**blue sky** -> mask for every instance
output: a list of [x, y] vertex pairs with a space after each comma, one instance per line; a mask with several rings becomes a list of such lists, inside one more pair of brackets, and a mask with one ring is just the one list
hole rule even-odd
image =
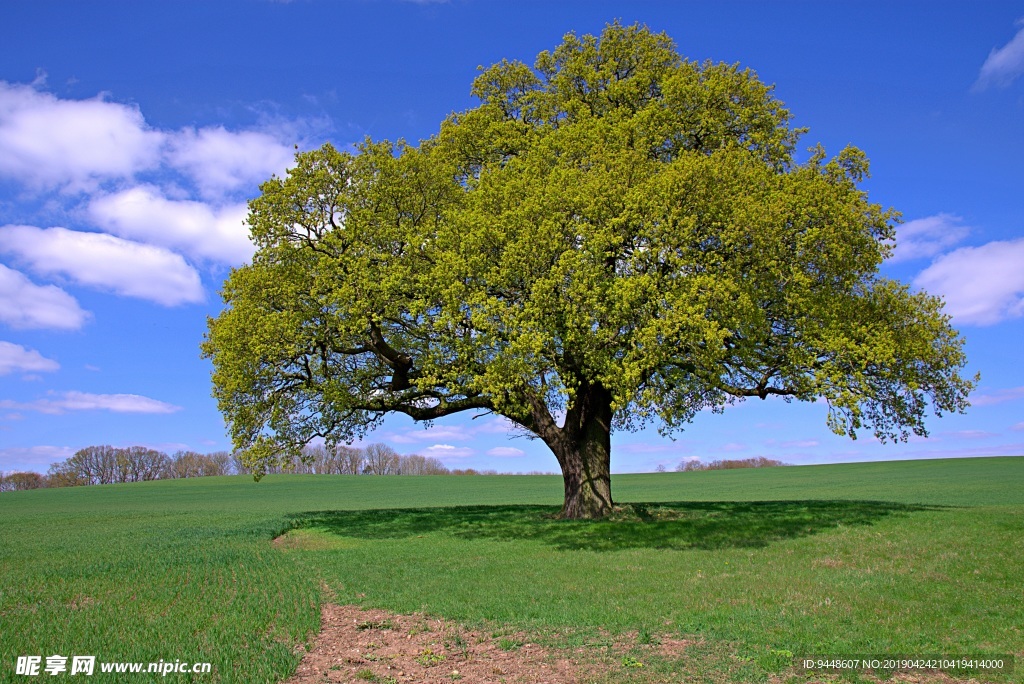
[[[287, 168], [296, 145], [305, 150], [329, 141], [343, 148], [365, 137], [416, 140], [430, 136], [447, 113], [475, 106], [468, 89], [478, 67], [509, 57], [531, 63], [538, 52], [555, 47], [566, 32], [597, 33], [614, 18], [667, 32], [686, 58], [740, 63], [757, 71], [809, 131], [800, 147], [821, 143], [833, 154], [852, 142], [872, 159], [872, 178], [864, 184], [873, 200], [904, 213], [896, 255], [883, 266], [885, 274], [946, 297], [948, 312], [966, 339], [970, 373], [983, 376], [968, 414], [930, 420], [931, 437], [882, 446], [865, 433], [856, 442], [827, 432], [824, 407], [755, 400], [697, 420], [673, 442], [651, 430], [613, 435], [613, 470], [644, 472], [690, 459], [770, 457], [798, 463], [1024, 453], [1024, 29], [1024, 4], [1017, 2], [546, 2], [353, 0], [274, 2], [57, 2], [6, 3], [0, 30], [0, 324], [0, 470], [40, 470], [88, 444], [208, 451], [230, 448], [223, 422], [210, 395], [209, 363], [198, 356], [207, 318], [219, 311], [218, 290], [230, 267], [242, 264], [251, 252], [243, 222], [246, 203], [262, 180]], [[557, 471], [557, 463], [541, 442], [513, 438], [497, 419], [454, 416], [426, 430], [401, 417], [390, 420], [372, 438], [406, 452], [438, 456], [451, 467]]]

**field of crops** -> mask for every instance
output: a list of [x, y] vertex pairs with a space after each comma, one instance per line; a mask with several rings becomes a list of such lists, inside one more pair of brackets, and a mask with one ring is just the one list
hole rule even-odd
[[[707, 681], [752, 681], [786, 669], [792, 654], [1016, 654], [1021, 667], [992, 681], [1024, 681], [1024, 458], [989, 458], [614, 476], [613, 492], [623, 507], [614, 520], [584, 523], [551, 520], [561, 500], [561, 478], [541, 476], [407, 477], [271, 475], [258, 484], [245, 477], [208, 478], [0, 494], [0, 681], [31, 681], [14, 673], [20, 655], [90, 654], [107, 661], [211, 661], [213, 673], [193, 676], [196, 682], [277, 682], [289, 676], [319, 625], [319, 606], [324, 597], [402, 612], [423, 611], [472, 624], [505, 624], [556, 641], [584, 643], [600, 632], [701, 636], [720, 663]], [[671, 671], [679, 663], [651, 661], [644, 677]], [[293, 543], [277, 549], [269, 542], [286, 531]], [[611, 679], [644, 681], [625, 668]], [[126, 673], [121, 682], [145, 679]]]

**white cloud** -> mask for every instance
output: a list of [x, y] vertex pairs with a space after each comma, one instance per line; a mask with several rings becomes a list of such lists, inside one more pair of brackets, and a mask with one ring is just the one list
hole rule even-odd
[[403, 435], [409, 439], [424, 440], [466, 440], [471, 437], [464, 428], [456, 425], [450, 426], [432, 426], [425, 429], [415, 430], [410, 430]]
[[43, 413], [57, 415], [72, 411], [103, 410], [120, 413], [168, 414], [179, 411], [182, 407], [135, 394], [96, 394], [74, 391], [50, 394], [55, 398], [42, 399], [31, 402], [16, 402], [9, 400], [0, 400], [0, 408], [37, 411]]
[[267, 133], [258, 131], [229, 131], [222, 127], [210, 127], [197, 130], [184, 129], [170, 138], [166, 157], [170, 165], [184, 172], [194, 180], [201, 196], [215, 199], [227, 193], [244, 190], [255, 193], [259, 184], [275, 174], [282, 175], [293, 160], [295, 151]]
[[105, 234], [79, 232], [56, 227], [45, 229], [28, 226], [6, 226], [0, 229], [0, 251], [14, 254], [34, 271], [45, 276], [64, 276], [79, 284], [113, 292], [119, 295], [145, 299], [167, 306], [204, 301], [204, 295], [199, 275], [181, 256], [160, 248], [124, 240]]
[[237, 265], [247, 261], [255, 251], [245, 224], [248, 209], [244, 202], [217, 208], [201, 202], [167, 199], [157, 188], [150, 186], [140, 186], [117, 193], [98, 197], [89, 204], [88, 213], [97, 226], [112, 234], [176, 250], [198, 260], [206, 259]]
[[942, 252], [963, 240], [969, 233], [971, 229], [961, 224], [962, 218], [951, 214], [941, 213], [936, 215], [909, 221], [898, 227], [897, 232], [896, 247], [889, 261], [893, 263], [925, 257], [931, 257]]
[[29, 86], [0, 82], [0, 175], [12, 177], [34, 188], [65, 187], [74, 190], [89, 189], [102, 179], [130, 177], [141, 170], [158, 166], [164, 134], [148, 129], [139, 108], [103, 100], [101, 96], [88, 100], [63, 100]]
[[49, 466], [54, 463], [68, 458], [73, 455], [74, 449], [67, 446], [35, 446], [33, 447], [11, 447], [0, 449], [0, 469], [6, 472], [27, 470], [45, 473]]
[[781, 442], [778, 446], [786, 448], [810, 448], [819, 446], [819, 442], [815, 440], [796, 440], [792, 441]]
[[727, 452], [733, 452], [744, 451], [749, 448], [746, 444], [734, 442], [723, 444], [720, 451]]
[[1016, 34], [1007, 44], [1000, 48], [993, 48], [981, 68], [974, 87], [980, 91], [992, 86], [999, 87], [1006, 87], [1024, 73], [1024, 19], [1017, 22], [1021, 27]]
[[473, 455], [473, 450], [467, 447], [457, 447], [447, 444], [435, 444], [421, 451], [422, 455], [430, 457], [435, 457], [440, 459], [457, 458], [465, 458]]
[[0, 264], [0, 321], [19, 329], [39, 328], [72, 330], [80, 328], [91, 315], [82, 309], [73, 297], [58, 287], [51, 285], [43, 286], [35, 285], [24, 274]]
[[521, 433], [523, 429], [508, 419], [503, 416], [495, 415], [491, 418], [488, 418], [481, 421], [477, 425], [477, 421], [474, 421], [473, 428], [474, 433], [483, 434], [500, 434], [505, 435]]
[[1017, 423], [1010, 428], [1011, 430], [1016, 431], [1024, 431], [1024, 421]]
[[996, 456], [1020, 456], [1024, 451], [1024, 443], [1007, 443], [996, 445], [988, 445], [940, 450], [934, 449], [901, 453], [900, 460], [927, 458], [989, 457]]
[[678, 452], [686, 449], [686, 443], [681, 441], [662, 441], [653, 443], [632, 443], [624, 444], [619, 447], [623, 452], [631, 454], [655, 454], [669, 452]]
[[6, 375], [16, 371], [33, 372], [52, 372], [59, 369], [59, 363], [53, 360], [42, 356], [38, 351], [26, 348], [10, 342], [0, 341], [0, 375]]
[[957, 323], [984, 326], [1024, 315], [1024, 237], [1009, 241], [994, 241], [978, 247], [960, 248], [938, 259], [914, 279], [915, 285], [946, 299], [945, 312], [953, 316]]
[[1024, 386], [997, 390], [969, 398], [973, 407], [993, 405], [1024, 398]]
[[496, 447], [486, 451], [487, 455], [495, 457], [519, 457], [525, 455], [524, 451], [520, 449], [512, 447]]
[[961, 430], [943, 433], [955, 439], [965, 439], [969, 440], [982, 439], [986, 439], [999, 436], [998, 434], [980, 430]]

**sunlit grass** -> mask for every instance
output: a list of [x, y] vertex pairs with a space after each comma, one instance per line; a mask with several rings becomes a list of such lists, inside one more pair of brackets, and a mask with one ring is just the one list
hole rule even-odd
[[[746, 681], [785, 666], [779, 653], [1014, 653], [1024, 658], [1024, 458], [999, 458], [614, 477], [614, 493], [623, 506], [614, 520], [586, 524], [553, 520], [562, 493], [558, 477], [419, 477], [271, 476], [257, 485], [247, 478], [219, 478], [0, 494], [0, 681], [12, 680], [17, 655], [94, 655], [105, 661], [209, 660], [216, 671], [195, 681], [276, 682], [288, 676], [317, 627], [324, 584], [340, 599], [404, 612], [425, 610], [466, 622], [505, 623], [558, 643], [591, 642], [599, 632], [702, 637], [719, 681]], [[615, 665], [620, 680], [651, 681], [681, 664], [636, 653], [621, 653], [644, 663], [644, 670]]]

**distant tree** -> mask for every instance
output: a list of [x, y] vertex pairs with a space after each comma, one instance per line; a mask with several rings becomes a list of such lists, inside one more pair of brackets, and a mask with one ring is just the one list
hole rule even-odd
[[237, 474], [244, 475], [252, 474], [252, 468], [248, 465], [246, 456], [243, 451], [237, 449], [231, 453], [231, 467], [233, 472]]
[[333, 474], [334, 468], [333, 455], [322, 445], [308, 445], [303, 449], [301, 463], [306, 465], [310, 473], [321, 474]]
[[336, 445], [335, 450], [339, 460], [340, 472], [343, 474], [357, 475], [363, 472], [365, 458], [365, 454], [363, 450], [342, 445]]
[[172, 479], [180, 479], [194, 477], [198, 476], [199, 470], [198, 457], [201, 455], [191, 450], [180, 450], [171, 454], [168, 466], [165, 474], [165, 478]]
[[25, 471], [19, 472], [12, 472], [5, 475], [0, 472], [0, 492], [15, 491], [43, 488], [48, 486], [47, 478], [40, 474], [35, 472]]
[[50, 465], [47, 476], [48, 487], [55, 488], [64, 487], [83, 486], [91, 483], [67, 466], [66, 461]]
[[86, 447], [77, 451], [67, 459], [51, 466], [50, 475], [69, 483], [75, 481], [88, 485], [109, 484], [118, 481], [118, 456], [117, 451], [114, 447], [107, 445]]
[[392, 448], [385, 444], [373, 443], [364, 448], [364, 473], [376, 475], [385, 475], [396, 474], [399, 463], [399, 455]]
[[77, 451], [73, 456], [52, 465], [49, 470], [49, 478], [54, 486], [92, 485], [143, 481], [166, 477], [171, 473], [172, 461], [164, 452], [140, 446], [124, 448], [115, 448], [108, 445], [86, 447]]
[[232, 467], [231, 456], [230, 452], [217, 452], [206, 454], [188, 450], [182, 450], [174, 453], [168, 460], [168, 464], [166, 469], [167, 477], [178, 478], [186, 478], [225, 475], [230, 474]]
[[719, 470], [774, 467], [785, 466], [786, 464], [780, 461], [760, 456], [752, 458], [735, 460], [715, 460], [708, 463], [703, 463], [698, 460], [688, 460], [680, 462], [676, 467], [676, 471], [687, 472], [713, 470]]
[[533, 66], [506, 60], [481, 72], [471, 88], [480, 106], [448, 117], [434, 136], [418, 144], [364, 141], [354, 155], [329, 146], [299, 154], [285, 177], [270, 179], [250, 204], [248, 221], [257, 250], [250, 264], [233, 270], [222, 291], [227, 306], [210, 324], [202, 353], [213, 361], [213, 390], [238, 448], [257, 477], [317, 436], [332, 444], [359, 439], [394, 411], [424, 422], [465, 411], [500, 414], [550, 447], [562, 470], [565, 518], [602, 517], [612, 510], [610, 475], [611, 433], [658, 421], [666, 432], [679, 430], [706, 408], [716, 412], [747, 397], [822, 400], [831, 430], [851, 437], [868, 428], [882, 441], [926, 434], [925, 414], [964, 411], [973, 383], [959, 375], [966, 362], [962, 341], [938, 299], [879, 275], [879, 266], [892, 251], [898, 214], [870, 202], [861, 185], [869, 165], [862, 151], [849, 146], [830, 160], [819, 146], [802, 164], [792, 154], [803, 130], [791, 126], [791, 114], [754, 73], [734, 66], [686, 61], [666, 35], [613, 23], [598, 37], [569, 34], [553, 52], [540, 52]]
[[113, 450], [116, 464], [115, 481], [120, 482], [138, 482], [158, 479], [167, 472], [170, 461], [169, 457], [161, 451], [139, 446]]
[[449, 471], [440, 460], [434, 457], [427, 457], [417, 454], [400, 456], [398, 470], [398, 474], [405, 475], [426, 475], [447, 474]]
[[210, 465], [209, 466], [210, 475], [216, 476], [233, 475], [232, 458], [231, 453], [227, 451], [216, 451], [205, 455]]

